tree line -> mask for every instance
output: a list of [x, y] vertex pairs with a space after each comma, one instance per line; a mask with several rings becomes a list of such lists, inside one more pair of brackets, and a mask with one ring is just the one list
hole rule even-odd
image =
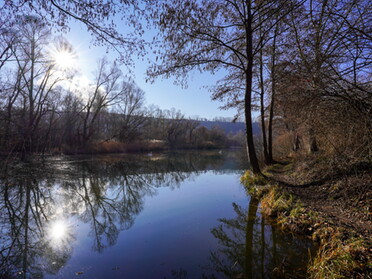
[[[96, 147], [96, 151], [124, 151], [124, 144], [138, 143], [137, 149], [174, 147], [222, 148], [230, 144], [239, 144], [239, 136], [232, 135], [228, 137], [222, 130], [217, 128], [207, 129], [199, 126], [199, 121], [186, 118], [181, 112], [175, 109], [163, 110], [153, 106], [144, 107], [145, 93], [131, 80], [124, 77], [116, 62], [109, 62], [106, 58], [98, 59], [92, 82], [84, 84], [80, 78], [73, 79], [76, 74], [74, 69], [61, 67], [53, 55], [68, 51], [73, 53], [73, 48], [68, 42], [60, 37], [53, 40], [50, 28], [37, 17], [27, 16], [20, 18], [7, 33], [2, 33], [3, 39], [9, 42], [10, 52], [7, 67], [2, 68], [0, 126], [0, 150], [4, 153], [15, 152], [24, 157], [32, 153], [67, 152], [72, 153], [93, 151], [92, 144]], [[73, 82], [81, 82], [76, 87]]]
[[[254, 173], [261, 173], [260, 156], [267, 165], [276, 162], [274, 158], [292, 151], [323, 152], [347, 161], [368, 160], [371, 156], [371, 109], [372, 105], [371, 88], [371, 9], [368, 1], [314, 0], [286, 0], [274, 1], [228, 0], [118, 1], [107, 1], [94, 3], [67, 1], [61, 3], [39, 0], [27, 5], [25, 0], [18, 0], [4, 6], [1, 18], [3, 30], [7, 30], [7, 20], [15, 13], [38, 15], [51, 26], [61, 30], [65, 29], [71, 19], [80, 21], [95, 38], [97, 43], [103, 43], [120, 54], [121, 63], [131, 64], [130, 56], [136, 53], [143, 56], [148, 46], [157, 56], [148, 68], [148, 76], [150, 80], [160, 77], [176, 77], [180, 84], [186, 84], [190, 71], [211, 72], [223, 71], [227, 74], [212, 89], [212, 99], [225, 101], [225, 108], [237, 107], [246, 124], [247, 153]], [[43, 73], [47, 79], [43, 91], [31, 90], [36, 84], [29, 83], [24, 89], [25, 75], [35, 74], [37, 63], [21, 64], [18, 73], [10, 92], [24, 91], [36, 93], [24, 93], [22, 105], [31, 107], [16, 112], [23, 121], [23, 145], [28, 148], [33, 130], [40, 125], [40, 113], [47, 116], [47, 123], [52, 123], [57, 115], [45, 112], [48, 97], [54, 93], [48, 90], [52, 69], [44, 68]], [[109, 73], [116, 67], [102, 61], [98, 69], [98, 78], [109, 78], [102, 81], [106, 86], [104, 91], [96, 90], [85, 101], [77, 142], [82, 143], [90, 139], [97, 130], [92, 127], [100, 122], [94, 112], [101, 104], [100, 115], [105, 111], [105, 103], [116, 102], [111, 99], [107, 90], [121, 78]], [[259, 110], [262, 130], [262, 139], [258, 144], [252, 132], [253, 110]], [[12, 48], [14, 37], [2, 40], [1, 66], [13, 55]], [[147, 26], [154, 26], [160, 32], [149, 45], [141, 37]], [[117, 26], [109, 18], [118, 12], [122, 15], [120, 24], [127, 26], [126, 34], [119, 33]], [[71, 95], [69, 106], [79, 112], [79, 105]], [[8, 103], [14, 106], [19, 95], [11, 93]], [[167, 135], [169, 141], [177, 137], [177, 131]], [[57, 135], [46, 128], [45, 133], [51, 136]], [[4, 143], [10, 131], [3, 133]], [[78, 119], [72, 114], [69, 121]], [[3, 31], [1, 36], [7, 36], [8, 32]], [[124, 125], [124, 120], [117, 125]]]

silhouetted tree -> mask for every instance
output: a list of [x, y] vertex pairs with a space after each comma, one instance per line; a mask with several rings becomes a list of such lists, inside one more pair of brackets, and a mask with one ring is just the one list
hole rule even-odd
[[273, 2], [269, 1], [205, 1], [201, 2], [194, 0], [183, 1], [179, 0], [158, 4], [151, 0], [154, 21], [160, 30], [160, 36], [162, 40], [158, 51], [160, 63], [152, 65], [148, 72], [150, 77], [164, 76], [168, 77], [172, 75], [178, 77], [181, 82], [185, 81], [187, 73], [193, 70], [216, 72], [220, 69], [225, 69], [228, 73], [226, 77], [220, 81], [220, 85], [215, 88], [212, 98], [225, 100], [234, 105], [241, 104], [244, 111], [246, 129], [247, 149], [253, 172], [260, 173], [260, 169], [253, 140], [251, 111], [252, 107], [252, 87], [253, 61], [263, 44], [267, 42], [267, 33], [275, 26], [276, 22], [266, 25], [259, 40], [255, 40], [255, 35], [265, 22], [269, 21], [279, 13], [282, 15], [289, 12], [282, 8], [286, 1]]
[[3, 144], [9, 149], [12, 144], [14, 149], [21, 152], [23, 157], [33, 151], [39, 151], [43, 150], [46, 143], [40, 136], [48, 137], [48, 132], [52, 123], [53, 115], [48, 121], [48, 115], [53, 114], [56, 107], [58, 84], [67, 77], [60, 71], [59, 66], [54, 59], [47, 51], [46, 46], [50, 44], [51, 38], [51, 31], [39, 18], [28, 16], [19, 19], [15, 27], [14, 32], [16, 32], [18, 39], [11, 47], [12, 57], [12, 62], [8, 70], [5, 90], [1, 92], [5, 100], [4, 105], [4, 127]]

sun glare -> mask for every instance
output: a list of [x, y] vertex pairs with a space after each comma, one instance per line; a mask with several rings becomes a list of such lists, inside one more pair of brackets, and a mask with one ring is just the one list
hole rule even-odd
[[50, 58], [52, 64], [60, 70], [73, 69], [77, 67], [77, 62], [78, 58], [75, 49], [68, 41], [61, 37], [59, 37], [51, 44], [50, 44], [48, 52], [49, 52], [49, 60]]
[[51, 238], [55, 240], [59, 240], [65, 236], [66, 234], [66, 223], [65, 225], [62, 221], [58, 221], [54, 223], [53, 223], [50, 229], [50, 234]]
[[62, 217], [50, 222], [46, 228], [45, 240], [51, 248], [56, 249], [66, 249], [69, 245], [74, 239], [73, 233], [73, 229], [70, 222], [65, 219]]
[[54, 55], [53, 59], [56, 65], [59, 67], [63, 69], [71, 68], [75, 68], [76, 66], [76, 59], [74, 54], [66, 50], [61, 50], [56, 52], [52, 55]]

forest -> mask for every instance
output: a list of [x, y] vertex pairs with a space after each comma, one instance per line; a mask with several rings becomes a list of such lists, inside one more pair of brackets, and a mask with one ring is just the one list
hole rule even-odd
[[[371, 273], [371, 242], [372, 96], [372, 9], [370, 1], [345, 0], [285, 0], [273, 1], [257, 0], [179, 0], [159, 1], [155, 0], [37, 1], [15, 0], [2, 3], [0, 19], [0, 154], [25, 159], [37, 154], [61, 154], [126, 152], [164, 150], [170, 148], [226, 148], [230, 146], [245, 146], [250, 164], [250, 172], [242, 177], [248, 187], [263, 184], [274, 185], [272, 189], [258, 192], [263, 196], [262, 204], [270, 217], [285, 216], [284, 223], [296, 223], [290, 212], [297, 209], [303, 216], [306, 209], [294, 207], [274, 208], [280, 197], [287, 202], [294, 196], [308, 208], [326, 215], [315, 220], [306, 218], [306, 226], [299, 224], [284, 227], [314, 231], [322, 246], [319, 257], [327, 258], [327, 266], [335, 266], [336, 274], [327, 273], [320, 262], [313, 278], [367, 278]], [[146, 57], [151, 53], [155, 56], [148, 63], [147, 75], [149, 83], [164, 78], [174, 78], [180, 86], [187, 86], [193, 73], [225, 74], [210, 90], [212, 99], [224, 102], [222, 109], [237, 108], [233, 121], [242, 119], [245, 124], [245, 134], [228, 134], [216, 127], [209, 129], [200, 125], [199, 119], [190, 119], [177, 109], [162, 110], [154, 106], [145, 106], [145, 93], [122, 69], [134, 66], [133, 56]], [[92, 36], [93, 44], [104, 46], [117, 55], [117, 59], [111, 62], [104, 56], [97, 61], [94, 81], [77, 86], [71, 82], [76, 74], [71, 66], [74, 47], [63, 36], [72, 21], [80, 22]], [[353, 261], [344, 260], [335, 251], [348, 249], [347, 254]], [[145, 39], [144, 34], [151, 28], [158, 32], [151, 40]], [[348, 240], [360, 238], [364, 245], [356, 247]], [[260, 124], [260, 134], [254, 133], [255, 121]], [[329, 233], [329, 223], [334, 223], [333, 233]], [[339, 246], [326, 247], [327, 240]]]
[[[154, 49], [157, 61], [149, 65], [148, 74], [150, 80], [160, 76], [176, 76], [181, 84], [187, 82], [187, 74], [193, 70], [214, 72], [224, 69], [227, 75], [212, 89], [212, 99], [224, 100], [226, 107], [239, 107], [239, 117], [245, 121], [248, 152], [253, 171], [260, 173], [259, 160], [269, 164], [292, 151], [306, 150], [309, 154], [320, 151], [345, 163], [367, 162], [371, 155], [371, 74], [370, 67], [371, 59], [370, 11], [368, 1], [223, 1], [172, 1], [161, 3], [146, 1], [115, 5], [109, 1], [97, 2], [96, 11], [84, 2], [76, 6], [72, 3], [61, 4], [38, 1], [27, 5], [21, 1], [12, 1], [3, 5], [1, 37], [1, 150], [25, 155], [33, 152], [44, 153], [63, 146], [73, 150], [98, 141], [130, 142], [136, 139], [166, 140], [171, 146], [180, 141], [196, 146], [195, 141], [209, 141], [195, 134], [196, 121], [189, 121], [177, 110], [162, 111], [155, 107], [144, 107], [145, 93], [129, 78], [123, 74], [120, 65], [130, 62], [130, 53], [144, 53], [148, 47]], [[66, 28], [68, 17], [82, 21], [100, 43], [104, 43], [119, 53], [118, 61], [109, 61], [104, 57], [97, 61], [94, 80], [78, 88], [67, 81], [75, 74], [73, 69], [64, 65], [74, 53], [73, 46], [61, 36], [53, 36], [52, 31]], [[131, 33], [130, 39], [126, 39], [113, 27], [104, 24], [110, 13], [120, 12], [126, 4], [134, 9], [126, 17], [137, 31]], [[152, 43], [139, 40], [144, 28], [139, 20], [158, 27], [159, 33]], [[252, 112], [258, 110], [262, 134], [261, 140], [253, 139]], [[176, 121], [149, 121], [149, 119], [173, 119]], [[180, 124], [185, 127], [166, 127]], [[90, 14], [90, 21], [84, 18]], [[60, 53], [59, 60], [54, 53]]]

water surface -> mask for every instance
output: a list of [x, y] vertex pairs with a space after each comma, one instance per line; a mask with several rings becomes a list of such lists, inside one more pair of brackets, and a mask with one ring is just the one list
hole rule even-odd
[[246, 278], [280, 278], [287, 277], [300, 278], [304, 276], [310, 243], [302, 239], [296, 239], [280, 232], [260, 217], [258, 207], [259, 201], [248, 196], [239, 181], [240, 176], [247, 167], [240, 151], [224, 152], [184, 152], [160, 154], [93, 156], [95, 157], [50, 157], [45, 164], [21, 164], [4, 167], [1, 178], [0, 209], [0, 278]]

